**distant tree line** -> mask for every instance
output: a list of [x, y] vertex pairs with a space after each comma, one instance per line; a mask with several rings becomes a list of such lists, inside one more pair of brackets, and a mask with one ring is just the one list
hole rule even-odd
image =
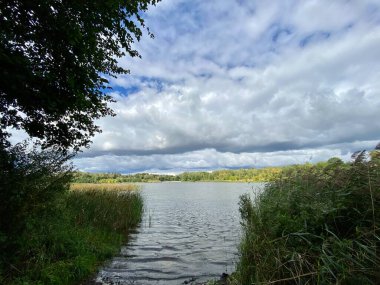
[[75, 183], [120, 183], [143, 182], [149, 182], [172, 181], [179, 181], [178, 176], [168, 175], [151, 174], [147, 173], [141, 173], [130, 175], [126, 175], [115, 173], [93, 173], [81, 172], [77, 171], [79, 172], [74, 172], [72, 181]]
[[170, 181], [193, 182], [207, 181], [224, 182], [265, 182], [272, 181], [277, 177], [284, 172], [288, 174], [292, 173], [295, 174], [311, 168], [316, 169], [324, 169], [329, 166], [333, 167], [345, 167], [345, 163], [341, 159], [334, 157], [325, 162], [320, 162], [316, 164], [307, 163], [303, 164], [278, 167], [256, 168], [239, 169], [231, 170], [221, 170], [206, 172], [208, 171], [186, 172], [176, 175], [159, 174], [141, 173], [126, 175], [115, 173], [97, 173], [75, 172], [73, 178], [73, 182], [78, 183], [120, 183], [143, 182], [157, 182]]

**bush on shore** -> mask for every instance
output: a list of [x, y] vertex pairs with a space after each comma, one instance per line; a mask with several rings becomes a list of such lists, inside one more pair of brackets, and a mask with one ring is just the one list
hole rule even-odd
[[101, 190], [89, 188], [82, 188], [69, 191], [69, 185], [71, 177], [71, 167], [66, 163], [70, 156], [53, 150], [40, 150], [36, 148], [30, 149], [26, 143], [1, 152], [0, 165], [1, 169], [0, 214], [0, 284], [77, 284], [94, 273], [102, 262], [116, 253], [127, 238], [129, 231], [139, 223], [143, 211], [142, 198], [138, 191], [131, 191], [131, 185], [121, 186], [117, 189], [107, 189], [105, 184]]
[[244, 234], [240, 249], [241, 256], [235, 276], [240, 284], [380, 284], [380, 256], [379, 252], [380, 238], [380, 152], [374, 150], [369, 157], [365, 151], [356, 153], [352, 163], [344, 163], [338, 159], [331, 159], [325, 164], [303, 167], [295, 167], [281, 173], [279, 177], [267, 185], [263, 192], [253, 201], [248, 195], [242, 196], [240, 202], [240, 210], [243, 222]]

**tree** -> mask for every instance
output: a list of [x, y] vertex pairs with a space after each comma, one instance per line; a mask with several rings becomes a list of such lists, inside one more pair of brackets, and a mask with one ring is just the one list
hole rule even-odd
[[101, 129], [95, 125], [94, 120], [104, 116], [114, 114], [107, 104], [113, 101], [106, 91], [110, 88], [108, 78], [130, 72], [118, 65], [117, 58], [127, 55], [132, 57], [141, 56], [131, 45], [141, 39], [143, 27], [152, 38], [153, 36], [145, 25], [142, 15], [150, 5], [155, 5], [159, 0], [91, 0], [79, 1], [57, 0], [0, 0], [0, 89], [0, 142], [4, 144], [9, 136], [7, 128], [23, 129], [32, 137], [36, 138], [46, 146], [56, 146], [63, 150], [72, 147], [78, 149], [89, 144], [92, 136]]

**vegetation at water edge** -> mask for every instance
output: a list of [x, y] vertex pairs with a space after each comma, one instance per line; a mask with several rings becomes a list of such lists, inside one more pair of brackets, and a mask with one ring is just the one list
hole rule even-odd
[[379, 251], [380, 239], [380, 152], [376, 150], [368, 155], [365, 151], [356, 153], [352, 162], [344, 163], [336, 158], [330, 159], [326, 165], [317, 165], [284, 171], [273, 181], [267, 184], [266, 188], [253, 200], [247, 195], [241, 197], [240, 208], [244, 233], [240, 248], [240, 259], [235, 276], [239, 284], [380, 284], [380, 255]]
[[140, 221], [143, 209], [143, 201], [139, 192], [135, 190], [136, 186], [126, 185], [116, 187], [103, 184], [101, 189], [83, 184], [79, 186], [75, 184], [70, 191], [69, 186], [71, 178], [71, 167], [64, 163], [70, 158], [55, 151], [33, 149], [29, 150], [27, 145], [19, 145], [6, 152], [1, 152], [1, 183], [0, 244], [0, 284], [77, 284], [92, 275], [105, 260], [113, 256], [126, 241], [128, 237], [128, 232], [136, 226]]
[[254, 168], [230, 170], [218, 170], [210, 172], [186, 172], [176, 175], [141, 173], [126, 175], [115, 173], [95, 173], [75, 172], [74, 174], [73, 181], [77, 183], [119, 183], [142, 182], [152, 182], [173, 181], [190, 182], [205, 181], [209, 182], [213, 181], [218, 182], [264, 182], [272, 180], [279, 172], [288, 167], [269, 167], [260, 169]]

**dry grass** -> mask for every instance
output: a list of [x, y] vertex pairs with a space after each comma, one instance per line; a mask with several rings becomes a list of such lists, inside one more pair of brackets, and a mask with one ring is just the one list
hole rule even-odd
[[72, 183], [70, 186], [70, 190], [73, 191], [130, 191], [139, 190], [141, 187], [135, 184], [115, 183], [103, 183], [99, 184], [91, 183]]

